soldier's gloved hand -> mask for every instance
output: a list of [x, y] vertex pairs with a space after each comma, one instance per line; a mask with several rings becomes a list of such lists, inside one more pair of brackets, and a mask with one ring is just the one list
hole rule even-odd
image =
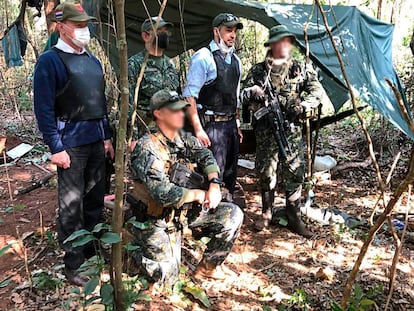
[[259, 86], [258, 85], [254, 85], [251, 87], [247, 88], [242, 91], [242, 101], [249, 101], [253, 99], [257, 100], [261, 100], [263, 99], [265, 94], [263, 89]]

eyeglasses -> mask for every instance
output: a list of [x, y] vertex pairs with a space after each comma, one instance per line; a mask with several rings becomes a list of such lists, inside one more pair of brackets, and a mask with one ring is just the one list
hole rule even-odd
[[172, 91], [171, 93], [170, 91], [170, 97], [168, 101], [168, 102], [172, 103], [182, 100], [184, 100], [184, 97], [180, 95], [176, 92]]
[[225, 23], [231, 22], [234, 21], [239, 21], [239, 18], [236, 16], [232, 14], [229, 13], [225, 14], [225, 18], [224, 16], [220, 24]]

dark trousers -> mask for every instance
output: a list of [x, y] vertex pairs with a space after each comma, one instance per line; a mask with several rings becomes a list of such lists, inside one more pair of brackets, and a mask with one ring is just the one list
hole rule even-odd
[[100, 141], [95, 143], [68, 149], [67, 150], [71, 160], [70, 168], [66, 169], [58, 168], [58, 220], [57, 224], [58, 238], [59, 242], [65, 253], [63, 260], [67, 269], [75, 270], [84, 262], [85, 258], [90, 254], [92, 245], [88, 247], [81, 247], [73, 248], [70, 243], [62, 243], [74, 232], [81, 229], [92, 230], [95, 225], [101, 221], [104, 200], [105, 182], [105, 155], [103, 142]]
[[234, 193], [237, 175], [237, 162], [238, 160], [240, 139], [238, 133], [236, 121], [234, 118], [234, 120], [222, 122], [210, 122], [206, 124], [205, 129], [208, 136], [211, 142], [211, 146], [210, 148], [215, 158], [220, 169], [220, 178], [222, 179], [230, 193]]

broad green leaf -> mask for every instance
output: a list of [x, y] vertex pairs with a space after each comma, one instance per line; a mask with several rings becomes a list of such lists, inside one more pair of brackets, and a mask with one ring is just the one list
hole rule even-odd
[[0, 257], [4, 255], [12, 246], [11, 244], [8, 244], [6, 245], [0, 249]]
[[72, 243], [72, 247], [76, 247], [83, 246], [90, 242], [95, 240], [96, 238], [91, 234], [89, 235], [85, 235], [78, 238], [74, 241]]
[[138, 296], [137, 299], [137, 300], [144, 301], [151, 301], [152, 299], [150, 295], [146, 294], [145, 294], [141, 292]]
[[100, 295], [102, 299], [102, 304], [107, 305], [111, 305], [113, 302], [113, 287], [111, 284], [107, 283], [106, 283], [102, 285], [100, 291]]
[[109, 224], [103, 223], [99, 223], [96, 225], [95, 226], [91, 232], [93, 233], [97, 233], [101, 231], [102, 230], [111, 230], [111, 226]]
[[136, 228], [142, 230], [146, 230], [151, 228], [151, 224], [148, 222], [144, 222], [144, 223], [136, 221], [136, 220], [131, 219], [127, 222], [131, 224]]
[[110, 244], [119, 243], [121, 240], [120, 236], [116, 233], [112, 232], [105, 232], [100, 239], [103, 243]]
[[19, 205], [15, 205], [14, 208], [16, 210], [22, 210], [26, 208], [28, 206], [20, 204]]
[[91, 234], [88, 230], [84, 229], [82, 229], [77, 231], [76, 231], [69, 236], [63, 243], [65, 244], [66, 243], [74, 240], [82, 236], [87, 235], [91, 235]]
[[187, 286], [183, 288], [183, 291], [187, 293], [192, 295], [194, 298], [198, 300], [207, 308], [211, 307], [211, 303], [210, 303], [208, 298], [205, 292], [200, 288], [194, 286], [188, 285]]
[[10, 206], [6, 208], [4, 212], [5, 213], [9, 213], [13, 211], [13, 206]]
[[361, 286], [359, 284], [355, 284], [354, 291], [354, 295], [357, 300], [361, 300], [363, 296], [363, 292]]
[[183, 280], [179, 280], [176, 282], [175, 283], [173, 287], [173, 292], [176, 293], [180, 293], [182, 291], [183, 287], [185, 287], [187, 283]]
[[279, 225], [286, 227], [288, 224], [288, 222], [286, 218], [280, 218], [279, 221]]
[[12, 279], [10, 278], [8, 279], [7, 279], [1, 282], [0, 284], [0, 288], [3, 288], [9, 285], [12, 281]]
[[95, 266], [92, 266], [87, 269], [83, 270], [78, 274], [81, 276], [85, 277], [89, 277], [98, 276], [100, 272], [99, 267]]
[[85, 284], [84, 289], [84, 295], [87, 296], [89, 295], [94, 291], [98, 284], [100, 279], [94, 278], [92, 279], [91, 279]]
[[129, 244], [124, 245], [124, 248], [128, 251], [134, 251], [140, 248], [140, 246], [131, 244], [132, 243], [127, 243]]
[[79, 295], [81, 294], [80, 288], [78, 287], [73, 287], [75, 288], [71, 288], [69, 291], [69, 293], [71, 293]]
[[372, 300], [368, 299], [363, 299], [362, 301], [361, 299], [360, 305], [361, 307], [365, 307], [370, 306], [375, 304], [376, 303]]

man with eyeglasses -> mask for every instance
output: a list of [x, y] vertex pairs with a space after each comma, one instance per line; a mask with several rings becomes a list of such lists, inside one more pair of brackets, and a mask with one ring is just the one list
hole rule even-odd
[[231, 195], [235, 191], [239, 145], [242, 139], [239, 117], [239, 95], [242, 70], [240, 59], [236, 56], [234, 47], [237, 33], [243, 26], [238, 17], [228, 13], [221, 13], [214, 18], [212, 24], [214, 37], [208, 46], [201, 49], [192, 56], [183, 95], [190, 104], [188, 111], [188, 116], [193, 126], [196, 137], [206, 146], [210, 148], [218, 163], [223, 181]]
[[[134, 189], [130, 194], [137, 202], [137, 206], [144, 207], [144, 212], [138, 213], [139, 221], [148, 224], [132, 233], [137, 237], [138, 248], [136, 261], [142, 272], [150, 281], [169, 285], [173, 285], [178, 280], [181, 257], [181, 228], [186, 221], [196, 239], [204, 237], [210, 238], [202, 259], [195, 272], [195, 278], [200, 280], [204, 278], [223, 279], [236, 274], [222, 265], [231, 250], [243, 220], [243, 214], [239, 207], [233, 203], [221, 202], [222, 195], [220, 189], [221, 182], [218, 178], [219, 169], [211, 151], [201, 144], [197, 138], [183, 131], [185, 116], [185, 109], [190, 105], [174, 92], [162, 90], [152, 96], [150, 106], [156, 125], [151, 133], [140, 138], [131, 156], [131, 162], [134, 184]], [[179, 163], [185, 166], [191, 171], [197, 169], [198, 173], [205, 176], [206, 186], [201, 189], [191, 189], [177, 183], [174, 178], [173, 167]]]
[[156, 92], [162, 89], [167, 89], [173, 91], [179, 91], [179, 77], [176, 69], [169, 57], [164, 54], [169, 45], [169, 41], [173, 24], [161, 18], [157, 29], [155, 29], [158, 17], [152, 17], [144, 21], [141, 27], [141, 36], [145, 44], [145, 49], [137, 54], [129, 58], [128, 62], [130, 93], [130, 105], [131, 107], [129, 116], [131, 120], [136, 84], [145, 58], [148, 53], [148, 59], [138, 93], [137, 112], [139, 118], [137, 117], [134, 127], [129, 129], [133, 134], [133, 141], [129, 149], [133, 150], [137, 140], [148, 131], [148, 127], [150, 127], [154, 124], [150, 107], [150, 99]]

